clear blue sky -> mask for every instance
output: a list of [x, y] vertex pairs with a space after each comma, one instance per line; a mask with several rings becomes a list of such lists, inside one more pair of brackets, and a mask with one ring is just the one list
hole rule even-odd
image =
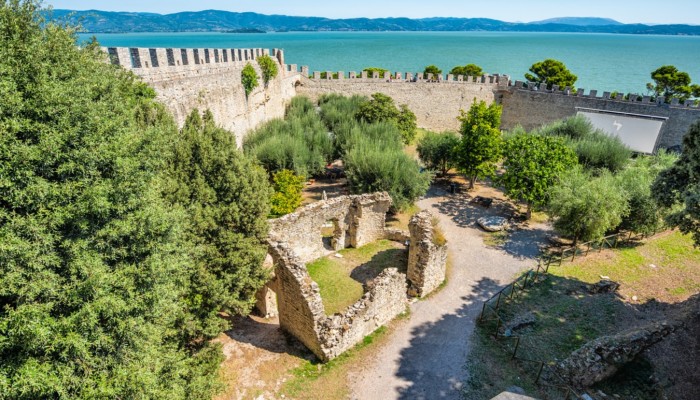
[[402, 0], [398, 1], [358, 0], [174, 0], [43, 0], [55, 8], [79, 10], [95, 9], [109, 11], [154, 12], [164, 14], [182, 11], [194, 11], [213, 9], [241, 12], [247, 11], [268, 14], [279, 14], [303, 16], [318, 16], [336, 18], [369, 17], [402, 17], [417, 18], [438, 16], [443, 17], [482, 17], [511, 21], [527, 22], [549, 18], [570, 16], [585, 17], [589, 16], [610, 18], [626, 23], [640, 22], [661, 24], [680, 23], [700, 25], [700, 0], [488, 0]]

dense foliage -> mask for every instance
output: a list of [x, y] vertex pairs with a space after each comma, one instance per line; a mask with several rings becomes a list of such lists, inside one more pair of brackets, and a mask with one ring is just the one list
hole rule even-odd
[[106, 63], [94, 42], [78, 48], [74, 30], [40, 21], [37, 2], [14, 0], [0, 4], [0, 244], [0, 398], [209, 398], [215, 389], [216, 372], [222, 356], [217, 347], [199, 339], [207, 336], [196, 328], [199, 317], [189, 312], [193, 248], [183, 233], [189, 228], [186, 210], [170, 206], [163, 196], [164, 176], [178, 133], [173, 120], [154, 100], [154, 92], [122, 69]]
[[437, 171], [444, 176], [449, 170], [455, 166], [454, 159], [454, 153], [460, 141], [457, 135], [451, 132], [441, 133], [427, 132], [420, 140], [417, 146], [417, 151], [420, 158], [429, 170]]
[[424, 79], [429, 79], [429, 76], [432, 76], [432, 79], [437, 79], [437, 75], [438, 75], [442, 74], [442, 70], [438, 67], [435, 65], [429, 65], [424, 68], [424, 70], [423, 75]]
[[525, 79], [531, 82], [540, 83], [545, 83], [548, 89], [551, 89], [553, 85], [557, 85], [561, 88], [568, 87], [574, 87], [577, 77], [560, 61], [552, 59], [546, 59], [532, 65], [529, 70], [531, 72], [525, 74]]
[[396, 107], [393, 99], [390, 97], [381, 93], [374, 93], [371, 100], [367, 101], [361, 105], [356, 115], [357, 119], [371, 124], [375, 122], [386, 121], [396, 125], [401, 133], [404, 143], [408, 144], [414, 139], [417, 127], [415, 114], [405, 105], [401, 105], [399, 109]]
[[574, 168], [562, 174], [557, 181], [549, 191], [549, 201], [548, 208], [551, 215], [554, 219], [554, 226], [558, 231], [566, 236], [573, 238], [575, 245], [579, 240], [586, 241], [602, 238], [609, 231], [617, 227], [622, 222], [622, 218], [629, 214], [628, 193], [620, 189], [617, 180], [608, 172], [603, 172], [600, 176], [594, 177], [580, 168]]
[[377, 73], [380, 78], [384, 78], [385, 73], [389, 72], [389, 70], [387, 69], [382, 68], [378, 67], [368, 67], [363, 69], [363, 71], [367, 73], [369, 77], [372, 77], [375, 72]]
[[258, 160], [264, 167], [270, 173], [285, 169], [293, 170], [297, 175], [305, 177], [322, 173], [326, 165], [331, 159], [334, 152], [333, 141], [310, 100], [304, 97], [296, 97], [291, 102], [286, 113], [286, 119], [273, 120], [248, 135], [243, 143], [245, 152]]
[[257, 73], [254, 68], [249, 62], [244, 67], [241, 72], [241, 80], [245, 93], [247, 98], [255, 88], [259, 86], [258, 77]]
[[272, 194], [270, 216], [277, 217], [288, 214], [292, 212], [301, 205], [302, 199], [302, 192], [304, 184], [304, 177], [294, 174], [294, 172], [289, 170], [283, 170], [276, 172], [273, 176], [274, 194]]
[[668, 224], [678, 227], [682, 232], [692, 234], [696, 245], [700, 245], [700, 122], [695, 122], [683, 139], [683, 148], [681, 156], [670, 168], [661, 172], [653, 184], [652, 191], [654, 198], [659, 205], [673, 209], [666, 218]]
[[611, 136], [600, 130], [596, 130], [587, 118], [583, 116], [575, 116], [544, 126], [537, 131], [539, 134], [562, 137], [566, 139], [567, 145], [576, 151], [580, 164], [591, 170], [604, 169], [614, 172], [622, 170], [629, 161], [632, 154], [630, 149], [617, 137]]
[[468, 112], [461, 111], [459, 119], [461, 123], [460, 133], [461, 137], [460, 143], [456, 148], [454, 154], [456, 164], [469, 180], [469, 189], [473, 188], [477, 178], [490, 176], [494, 174], [497, 163], [501, 156], [502, 139], [500, 128], [501, 106], [495, 103], [487, 106], [485, 102], [475, 100]]
[[257, 58], [257, 62], [261, 70], [263, 81], [266, 88], [268, 83], [278, 75], [278, 68], [277, 64], [269, 55], [264, 55]]
[[556, 183], [560, 174], [576, 165], [576, 154], [564, 142], [562, 138], [523, 133], [510, 138], [505, 142], [503, 167], [505, 171], [498, 180], [504, 185], [506, 195], [515, 201], [525, 201], [527, 205], [527, 216], [529, 219], [533, 207], [541, 207], [547, 203], [549, 188]]
[[449, 73], [455, 76], [462, 75], [465, 80], [469, 77], [473, 77], [475, 79], [484, 75], [483, 69], [479, 66], [475, 64], [468, 64], [463, 66], [455, 66]]
[[173, 204], [182, 207], [188, 215], [187, 238], [194, 247], [192, 257], [196, 264], [191, 278], [192, 286], [187, 298], [190, 312], [198, 318], [182, 327], [202, 332], [208, 337], [214, 337], [225, 328], [225, 321], [217, 316], [221, 310], [236, 314], [247, 314], [251, 309], [255, 293], [269, 278], [261, 266], [266, 253], [265, 239], [267, 232], [266, 218], [269, 211], [268, 199], [271, 192], [265, 171], [246, 157], [237, 148], [234, 135], [216, 126], [211, 113], [206, 111], [202, 119], [196, 109], [189, 116], [174, 145], [175, 151], [169, 163], [169, 184], [165, 187], [166, 199]]
[[680, 71], [674, 66], [670, 65], [664, 65], [651, 72], [651, 77], [654, 83], [647, 83], [646, 88], [656, 96], [664, 96], [666, 103], [670, 103], [673, 98], [677, 98], [681, 103], [692, 97], [700, 97], [700, 85], [696, 84], [691, 84], [691, 78], [688, 73]]

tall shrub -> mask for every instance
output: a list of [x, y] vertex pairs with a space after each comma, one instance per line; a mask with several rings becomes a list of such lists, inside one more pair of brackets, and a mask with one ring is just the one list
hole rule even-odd
[[265, 87], [267, 87], [269, 82], [273, 79], [278, 75], [278, 68], [277, 64], [269, 55], [264, 55], [257, 58], [257, 62], [261, 70], [263, 82]]
[[247, 63], [241, 72], [241, 80], [245, 93], [246, 99], [254, 89], [259, 86], [258, 78], [257, 73], [254, 68], [250, 63]]
[[455, 150], [459, 143], [459, 139], [456, 134], [451, 132], [441, 133], [428, 132], [418, 143], [417, 150], [420, 158], [427, 167], [432, 170], [437, 171], [444, 176], [455, 165], [454, 154]]
[[293, 212], [301, 205], [302, 199], [302, 193], [304, 182], [304, 178], [295, 174], [289, 170], [282, 170], [277, 172], [273, 175], [274, 193], [271, 199], [271, 208], [270, 215], [273, 217], [279, 217]]
[[172, 143], [179, 137], [174, 121], [154, 99], [154, 91], [120, 68], [107, 64], [96, 43], [76, 46], [75, 30], [42, 21], [38, 1], [9, 0], [0, 4], [0, 361], [0, 398], [15, 399], [86, 398], [210, 398], [216, 389], [217, 368], [222, 358], [220, 350], [202, 338], [203, 332], [191, 332], [182, 325], [197, 317], [188, 312], [192, 246], [181, 235], [187, 224], [186, 213], [169, 206], [162, 197], [163, 177]]

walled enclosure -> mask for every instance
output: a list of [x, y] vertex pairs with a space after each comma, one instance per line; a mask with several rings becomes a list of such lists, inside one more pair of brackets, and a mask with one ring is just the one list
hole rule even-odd
[[279, 73], [265, 88], [260, 77], [258, 87], [246, 98], [241, 81], [241, 71], [247, 63], [251, 63], [261, 77], [260, 69], [255, 59], [263, 54], [270, 55], [269, 49], [222, 49], [120, 48], [109, 47], [104, 49], [113, 64], [118, 64], [139, 76], [156, 91], [158, 100], [164, 103], [173, 114], [179, 127], [183, 125], [187, 116], [194, 108], [211, 110], [218, 125], [234, 133], [239, 147], [246, 133], [270, 119], [283, 117], [288, 101], [296, 95], [295, 86], [299, 79], [299, 74], [288, 70], [284, 63], [284, 56], [281, 50], [273, 49], [272, 58], [278, 62]]
[[[410, 221], [410, 232], [384, 229], [385, 216], [391, 204], [391, 199], [385, 192], [366, 195], [344, 196], [308, 205], [291, 214], [270, 222], [269, 251], [274, 263], [274, 278], [259, 293], [257, 307], [260, 311], [271, 314], [270, 291], [276, 292], [280, 326], [298, 339], [324, 362], [339, 355], [359, 342], [366, 336], [404, 311], [408, 303], [407, 293], [413, 295], [424, 295], [435, 289], [444, 280], [445, 272], [446, 247], [432, 245], [432, 215], [428, 212], [421, 212]], [[303, 260], [309, 261], [324, 255], [321, 239], [321, 227], [330, 218], [342, 219], [343, 223], [336, 226], [336, 234], [343, 239], [334, 243], [336, 250], [346, 247], [358, 247], [376, 240], [387, 238], [410, 240], [412, 247], [409, 251], [408, 276], [393, 268], [386, 269], [367, 285], [368, 289], [362, 298], [342, 312], [330, 316], [326, 315], [318, 285], [311, 279]], [[420, 277], [418, 281], [411, 281], [410, 276]], [[423, 245], [426, 240], [433, 246]], [[407, 292], [409, 285], [414, 292]]]

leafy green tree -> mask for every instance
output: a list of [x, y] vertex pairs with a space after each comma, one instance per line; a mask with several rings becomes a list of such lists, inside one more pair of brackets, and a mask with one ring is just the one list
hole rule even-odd
[[666, 221], [669, 225], [678, 227], [683, 233], [692, 234], [696, 245], [700, 246], [700, 122], [695, 122], [683, 139], [683, 146], [682, 153], [677, 161], [668, 169], [661, 172], [652, 185], [652, 194], [658, 205], [674, 210], [667, 215]]
[[577, 77], [560, 61], [552, 59], [546, 59], [532, 65], [529, 70], [532, 73], [526, 73], [525, 77], [528, 81], [538, 83], [545, 83], [550, 90], [553, 85], [557, 85], [561, 88], [568, 87], [574, 87]]
[[264, 55], [257, 58], [257, 62], [259, 65], [262, 73], [262, 77], [265, 87], [267, 87], [269, 82], [273, 79], [278, 75], [278, 68], [277, 64], [269, 55]]
[[383, 78], [386, 72], [390, 71], [387, 69], [376, 67], [368, 67], [363, 69], [363, 71], [367, 72], [368, 76], [371, 77], [373, 76], [374, 72], [377, 72], [380, 78]]
[[350, 188], [353, 193], [370, 193], [378, 191], [387, 191], [392, 198], [395, 208], [402, 209], [410, 205], [419, 197], [425, 195], [432, 179], [431, 174], [425, 172], [421, 172], [418, 163], [399, 148], [383, 148], [370, 139], [360, 139], [354, 143], [346, 153], [344, 158], [345, 170]]
[[557, 182], [560, 174], [576, 165], [576, 155], [573, 150], [566, 146], [562, 138], [532, 134], [521, 134], [509, 138], [504, 147], [504, 159], [503, 166], [505, 171], [498, 180], [504, 185], [506, 195], [515, 201], [523, 201], [527, 203], [527, 218], [530, 218], [533, 207], [541, 207], [547, 203], [549, 188]]
[[209, 337], [217, 336], [225, 327], [225, 322], [217, 316], [220, 311], [236, 314], [248, 314], [254, 301], [255, 292], [270, 278], [262, 266], [267, 249], [265, 242], [267, 231], [266, 218], [269, 212], [268, 198], [271, 194], [266, 172], [237, 149], [235, 138], [230, 132], [216, 126], [208, 109], [200, 119], [199, 111], [194, 109], [188, 117], [175, 145], [175, 151], [169, 163], [170, 184], [165, 188], [166, 197], [170, 202], [183, 208], [188, 216], [187, 236], [197, 249], [193, 256], [197, 264], [192, 277], [192, 290], [188, 297], [191, 312], [198, 317], [196, 329]]
[[442, 70], [440, 68], [435, 65], [429, 65], [424, 68], [424, 79], [428, 79], [428, 74], [432, 74], [433, 78], [433, 79], [437, 79], [437, 75], [438, 75], [442, 74]]
[[461, 111], [459, 119], [461, 123], [460, 133], [462, 138], [454, 153], [456, 164], [469, 180], [469, 189], [472, 189], [477, 178], [490, 176], [494, 174], [497, 163], [501, 155], [502, 140], [500, 128], [501, 106], [495, 103], [487, 106], [484, 101], [477, 102], [476, 98], [468, 112]]
[[700, 97], [700, 85], [695, 84], [691, 84], [691, 79], [688, 73], [680, 71], [674, 66], [670, 65], [666, 65], [658, 68], [651, 73], [651, 77], [654, 82], [646, 85], [647, 89], [656, 96], [664, 96], [667, 103], [671, 103], [671, 99], [676, 98], [683, 102], [691, 97]]
[[242, 69], [241, 76], [241, 81], [244, 88], [245, 94], [247, 98], [255, 88], [259, 86], [258, 77], [257, 73], [254, 68], [250, 63], [247, 63], [245, 67]]
[[452, 69], [449, 73], [455, 76], [461, 75], [465, 77], [465, 79], [469, 76], [476, 78], [476, 77], [480, 77], [484, 75], [483, 69], [479, 66], [475, 64], [468, 64], [464, 66], [457, 66]]
[[454, 156], [454, 152], [460, 142], [459, 138], [453, 132], [439, 133], [429, 132], [418, 142], [417, 151], [420, 158], [428, 169], [438, 171], [442, 176], [446, 175], [449, 170], [455, 166]]
[[274, 193], [271, 199], [271, 210], [270, 215], [274, 217], [282, 216], [293, 212], [301, 205], [302, 199], [302, 192], [305, 180], [303, 176], [296, 175], [293, 171], [287, 170], [282, 170], [277, 172], [273, 175], [274, 189]]
[[188, 313], [192, 245], [181, 234], [188, 222], [184, 211], [168, 206], [162, 195], [167, 160], [178, 134], [174, 120], [154, 101], [155, 93], [132, 74], [107, 63], [96, 42], [77, 47], [75, 30], [43, 21], [37, 0], [11, 0], [0, 3], [0, 361], [0, 399], [106, 398], [210, 398], [216, 390], [217, 368], [223, 357], [219, 348], [202, 339], [203, 334], [182, 327], [196, 317]]
[[658, 206], [652, 197], [651, 186], [660, 172], [671, 167], [678, 157], [662, 150], [656, 156], [640, 156], [633, 160], [626, 168], [615, 175], [618, 187], [625, 191], [628, 195], [629, 211], [628, 215], [623, 217], [619, 228], [639, 233], [650, 234], [662, 228], [663, 224], [663, 217], [668, 213], [667, 209]]
[[619, 182], [607, 170], [597, 177], [593, 177], [579, 168], [573, 168], [560, 176], [559, 181], [549, 189], [549, 200], [548, 209], [554, 220], [554, 227], [563, 235], [573, 238], [575, 245], [579, 240], [584, 241], [595, 240], [604, 237], [606, 233], [618, 227], [624, 217], [629, 213], [628, 194], [619, 188]]
[[404, 143], [408, 144], [414, 139], [417, 127], [415, 114], [405, 105], [401, 105], [400, 110], [396, 107], [393, 99], [385, 94], [379, 93], [372, 94], [372, 99], [362, 104], [356, 115], [356, 119], [370, 123], [382, 121], [387, 121], [396, 125], [399, 129], [403, 138]]

